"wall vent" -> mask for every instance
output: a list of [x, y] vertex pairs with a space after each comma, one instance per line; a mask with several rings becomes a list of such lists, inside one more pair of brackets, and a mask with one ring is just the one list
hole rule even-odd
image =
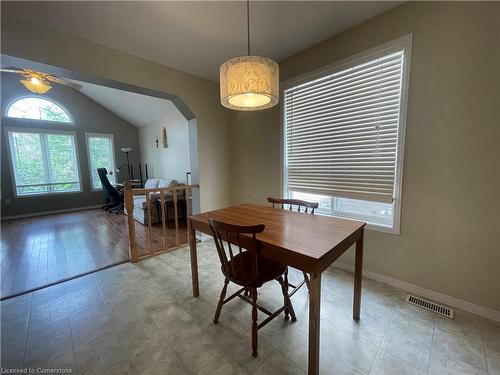
[[407, 294], [406, 301], [409, 303], [444, 316], [451, 319], [454, 319], [454, 309], [438, 304], [434, 302], [423, 299], [419, 297]]

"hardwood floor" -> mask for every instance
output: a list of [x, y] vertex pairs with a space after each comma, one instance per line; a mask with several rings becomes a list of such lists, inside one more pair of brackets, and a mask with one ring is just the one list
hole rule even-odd
[[[4, 221], [1, 224], [1, 246], [0, 250], [1, 272], [1, 284], [0, 293], [2, 299], [79, 275], [128, 261], [128, 239], [127, 216], [111, 214], [99, 209], [49, 215], [30, 218]], [[148, 227], [136, 222], [136, 236], [140, 255], [149, 252], [148, 241]], [[163, 243], [161, 224], [152, 225], [152, 245], [155, 250], [162, 249]], [[172, 224], [167, 229], [167, 247], [175, 247], [175, 230]], [[187, 243], [186, 227], [184, 223], [180, 227], [180, 243]]]

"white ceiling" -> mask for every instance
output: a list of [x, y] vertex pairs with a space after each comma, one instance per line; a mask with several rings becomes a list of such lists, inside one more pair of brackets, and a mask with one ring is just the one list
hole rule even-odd
[[[82, 37], [112, 48], [135, 55], [213, 80], [218, 80], [218, 71], [220, 64], [229, 58], [246, 53], [246, 3], [242, 1], [147, 1], [48, 1], [38, 2], [18, 1], [14, 2], [2, 2], [2, 12], [52, 27], [61, 31]], [[401, 4], [403, 1], [254, 1], [250, 1], [250, 13], [252, 54], [264, 55], [279, 61], [366, 20]]]
[[80, 92], [127, 121], [133, 125], [140, 127], [154, 123], [164, 118], [173, 111], [178, 111], [174, 104], [168, 100], [139, 94], [84, 82], [73, 80], [70, 81], [81, 85]]

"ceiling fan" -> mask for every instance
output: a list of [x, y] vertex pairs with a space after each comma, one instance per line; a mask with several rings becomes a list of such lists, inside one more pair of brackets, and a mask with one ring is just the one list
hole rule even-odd
[[67, 80], [45, 73], [27, 69], [5, 68], [1, 68], [0, 71], [2, 72], [19, 74], [24, 78], [19, 81], [30, 91], [39, 94], [43, 94], [49, 91], [52, 87], [51, 82], [67, 86], [77, 90], [81, 89], [81, 86], [73, 83]]

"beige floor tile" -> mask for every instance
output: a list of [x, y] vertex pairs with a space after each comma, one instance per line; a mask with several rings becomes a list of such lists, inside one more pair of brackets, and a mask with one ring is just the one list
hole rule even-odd
[[132, 368], [133, 368], [135, 372], [140, 373], [148, 369], [153, 364], [159, 361], [170, 354], [170, 350], [167, 345], [165, 339], [159, 330], [145, 338], [143, 338], [134, 342], [130, 342], [124, 352], [128, 359]]
[[169, 352], [159, 361], [154, 364], [145, 371], [139, 374], [142, 375], [174, 375], [185, 374], [187, 375], [191, 373], [183, 364], [179, 357], [173, 352]]
[[74, 364], [74, 357], [73, 353], [70, 353], [66, 355], [58, 358], [51, 362], [50, 362], [45, 366], [44, 367], [48, 369], [71, 369], [72, 373], [76, 373], [76, 370]]
[[96, 363], [93, 367], [78, 372], [83, 375], [135, 375], [136, 373], [132, 367], [128, 359], [123, 353], [117, 353], [109, 357], [104, 358]]
[[82, 373], [90, 369], [98, 367], [103, 362], [116, 355], [121, 354], [122, 350], [120, 346], [119, 341], [115, 334], [109, 334], [97, 339], [85, 347], [74, 352], [75, 364], [77, 371]]
[[360, 373], [367, 373], [371, 367], [375, 359], [379, 345], [378, 343], [374, 343], [362, 336], [347, 330], [330, 332], [322, 329], [320, 359], [320, 368], [325, 372], [344, 374], [351, 373], [355, 374]]
[[114, 335], [113, 327], [109, 321], [88, 325], [83, 326], [83, 327], [71, 330], [72, 341], [74, 350], [77, 351], [85, 347], [90, 344], [94, 341], [100, 338]]
[[484, 369], [480, 369], [474, 366], [467, 362], [462, 361], [460, 357], [454, 356], [446, 355], [440, 352], [431, 352], [431, 358], [429, 368], [429, 375], [486, 375], [487, 371]]
[[[213, 316], [223, 281], [214, 244], [210, 241], [199, 245], [200, 298], [192, 298], [189, 252], [187, 248], [133, 264], [125, 264], [24, 296], [1, 302], [1, 366], [20, 367], [22, 363], [44, 367], [72, 367], [78, 374], [254, 374], [305, 373], [307, 369], [308, 317], [308, 293], [305, 286], [293, 296], [292, 300], [298, 320], [293, 323], [280, 316], [259, 331], [259, 355], [255, 359], [251, 353], [251, 307], [238, 298], [224, 305], [218, 325], [213, 324]], [[360, 322], [352, 320], [353, 277], [351, 273], [331, 267], [323, 274], [322, 285], [320, 367], [322, 374], [424, 374], [487, 374], [500, 374], [500, 324], [458, 310], [455, 320], [446, 319], [404, 302], [405, 292], [364, 278]], [[277, 283], [270, 283], [259, 291], [259, 303], [271, 309], [280, 307], [283, 297]], [[299, 282], [303, 277], [300, 271], [290, 269], [290, 281]], [[239, 288], [231, 284], [229, 293]], [[259, 314], [260, 321], [266, 317]]]
[[488, 320], [484, 319], [482, 322], [482, 326], [481, 330], [482, 336], [483, 341], [487, 348], [495, 351], [500, 352], [500, 322], [495, 322]]
[[265, 360], [271, 356], [276, 349], [263, 335], [259, 335], [258, 348], [258, 356], [253, 358], [252, 354], [251, 337], [249, 331], [247, 335], [241, 336], [236, 340], [229, 343], [223, 349], [224, 355], [231, 359], [239, 366], [249, 373], [253, 373]]
[[434, 335], [431, 353], [432, 358], [436, 357], [439, 361], [435, 363], [442, 363], [440, 364], [454, 363], [467, 365], [482, 371], [486, 371], [486, 359], [483, 344], [475, 341], [469, 341], [461, 335], [456, 335], [441, 331], [436, 330]]
[[397, 358], [409, 364], [414, 368], [422, 372], [426, 372], [429, 364], [432, 339], [432, 331], [430, 334], [412, 331], [411, 330], [405, 331], [396, 326], [391, 325], [388, 329], [382, 343], [381, 348], [384, 352], [389, 353], [392, 357]]
[[23, 364], [27, 367], [41, 367], [50, 362], [58, 358], [71, 353], [72, 351], [71, 335], [66, 333], [65, 335], [43, 342], [36, 341], [26, 346], [25, 358]]
[[448, 318], [437, 316], [436, 321], [436, 330], [446, 332], [458, 336], [462, 336], [465, 340], [482, 342], [482, 337], [481, 333], [482, 329], [481, 319], [475, 315], [458, 310], [456, 311], [454, 320]]
[[256, 375], [294, 375], [304, 374], [308, 373], [296, 364], [279, 352], [278, 351], [274, 353], [266, 360], [263, 363], [254, 373]]
[[164, 357], [159, 361], [153, 364], [153, 365], [139, 375], [169, 375], [190, 374], [189, 370], [185, 367], [180, 359], [176, 354], [172, 352], [164, 353]]
[[412, 363], [401, 357], [392, 355], [391, 353], [381, 349], [370, 371], [370, 375], [386, 375], [390, 374], [405, 375], [422, 375], [427, 374], [427, 368], [424, 370], [414, 367]]
[[202, 368], [222, 350], [221, 346], [216, 344], [212, 338], [205, 334], [188, 341], [173, 350], [182, 361], [185, 367], [194, 373], [198, 372]]
[[25, 349], [25, 345], [24, 341], [20, 342], [14, 343], [7, 341], [2, 340], [1, 345], [0, 356], [1, 368], [21, 368], [23, 365], [23, 361]]
[[1, 307], [0, 314], [2, 318], [2, 323], [4, 323], [24, 318], [26, 320], [29, 314], [31, 299], [31, 294], [25, 295], [7, 300], [1, 303]]
[[28, 316], [23, 316], [23, 317], [15, 319], [4, 320], [2, 316], [0, 331], [1, 342], [11, 346], [14, 345], [24, 345], [26, 337], [28, 330]]
[[245, 370], [223, 352], [219, 352], [216, 356], [211, 359], [206, 365], [199, 370], [198, 374], [201, 375], [250, 375]]
[[69, 321], [65, 318], [46, 324], [33, 324], [32, 321], [29, 325], [29, 330], [27, 340], [27, 347], [34, 347], [43, 345], [46, 341], [52, 340], [58, 337], [70, 334], [71, 330]]
[[486, 348], [486, 354], [488, 369], [490, 375], [500, 375], [500, 352], [498, 352], [488, 348]]

